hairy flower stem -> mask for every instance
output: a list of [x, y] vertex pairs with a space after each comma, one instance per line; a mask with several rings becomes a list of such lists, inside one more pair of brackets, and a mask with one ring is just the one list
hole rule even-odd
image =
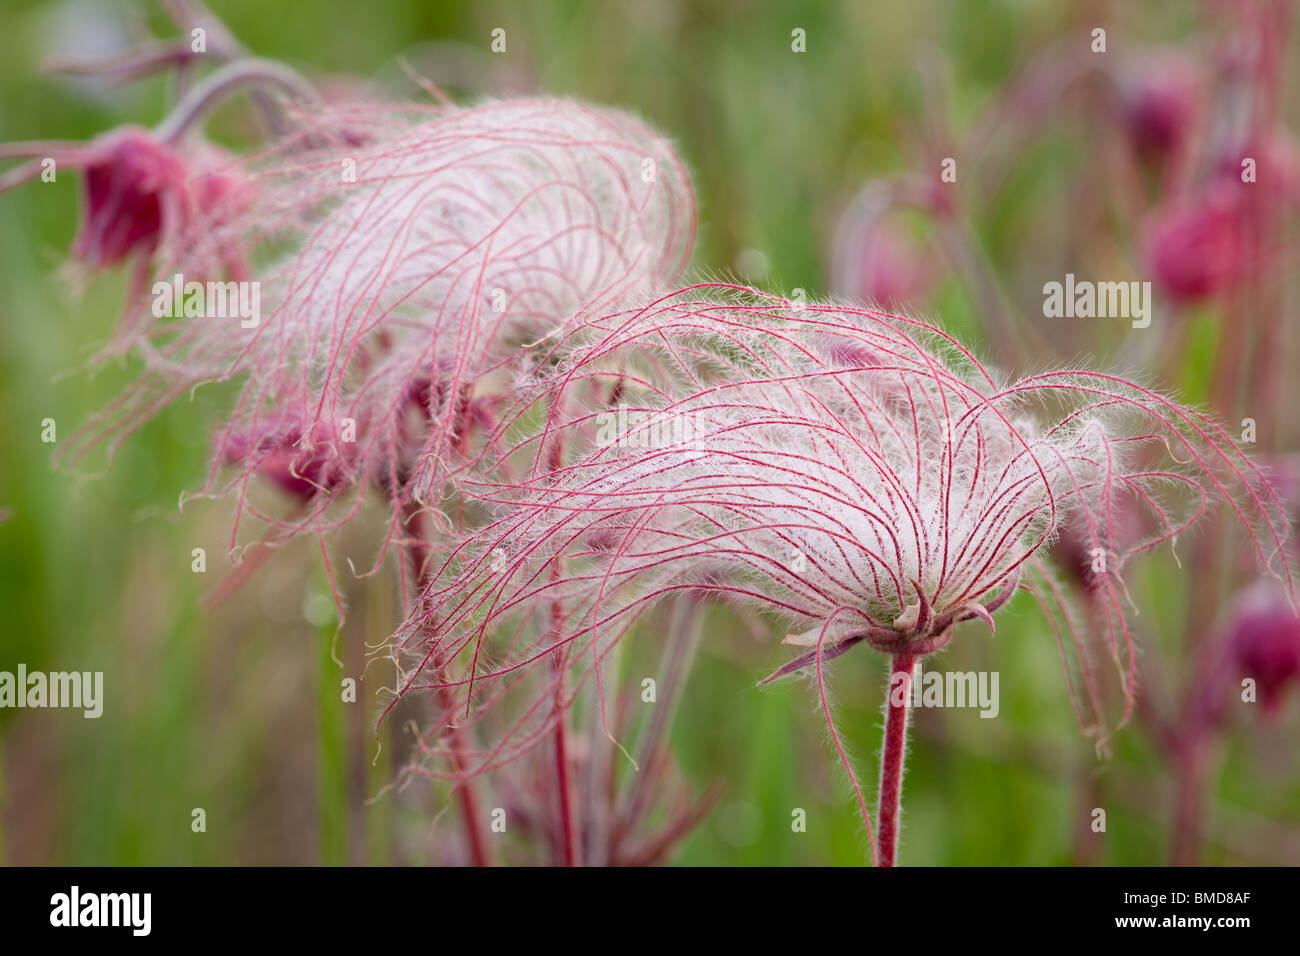
[[[559, 648], [551, 655], [556, 684], [555, 703], [557, 710], [554, 746], [563, 866], [580, 866], [579, 838], [575, 816], [575, 796], [567, 745], [567, 708], [564, 698], [564, 677], [566, 648]], [[552, 474], [563, 466], [563, 442], [559, 436], [553, 438], [548, 453], [547, 465]], [[557, 600], [551, 603], [551, 628], [553, 639], [558, 640], [562, 633], [565, 618], [563, 603]], [[558, 560], [552, 565], [552, 581], [558, 581], [563, 575], [563, 562]], [[560, 411], [556, 409], [557, 418]]]
[[[493, 863], [484, 831], [482, 813], [479, 807], [476, 790], [468, 780], [460, 780], [455, 787], [467, 834], [472, 864], [477, 867], [490, 867]], [[463, 757], [458, 753], [453, 753], [453, 764], [458, 773], [467, 770]]]
[[[898, 654], [891, 657], [892, 665], [887, 692], [887, 717], [882, 750], [880, 791], [878, 807], [877, 866], [891, 867], [896, 864], [900, 814], [900, 805], [905, 757], [907, 724], [911, 693], [911, 682], [917, 655]], [[902, 686], [902, 702], [897, 707], [894, 703], [895, 688]], [[898, 681], [899, 674], [907, 674], [907, 681]]]
[[569, 771], [569, 761], [567, 749], [567, 733], [566, 722], [561, 716], [554, 734], [554, 747], [560, 808], [563, 866], [570, 867], [579, 865], [579, 852], [574, 810], [574, 792], [572, 776]]
[[[479, 806], [476, 790], [466, 773], [469, 767], [460, 750], [459, 732], [453, 730], [450, 735], [451, 763], [458, 778], [454, 790], [461, 809], [471, 860], [474, 866], [492, 866], [492, 858], [484, 828], [484, 818]], [[417, 595], [423, 592], [428, 583], [428, 547], [426, 533], [427, 520], [423, 509], [418, 503], [412, 502], [405, 507], [405, 519], [411, 534], [411, 541], [404, 547]], [[438, 692], [439, 704], [449, 714], [453, 713], [456, 705], [452, 691], [444, 687]], [[411, 597], [412, 605], [417, 598]]]
[[295, 71], [274, 61], [255, 59], [243, 59], [225, 65], [208, 76], [187, 93], [163, 122], [154, 131], [159, 141], [177, 143], [188, 130], [235, 90], [246, 85], [275, 87], [310, 103], [318, 98], [314, 88]]
[[[564, 667], [565, 649], [561, 648], [552, 653], [552, 666], [556, 684], [555, 695], [555, 705], [558, 710], [553, 738], [559, 813], [560, 848], [563, 865], [569, 867], [580, 865], [580, 852], [575, 815], [575, 795], [567, 744], [567, 710], [564, 703]], [[551, 605], [551, 626], [553, 635], [558, 638], [562, 631], [564, 614], [562, 602], [554, 601]]]

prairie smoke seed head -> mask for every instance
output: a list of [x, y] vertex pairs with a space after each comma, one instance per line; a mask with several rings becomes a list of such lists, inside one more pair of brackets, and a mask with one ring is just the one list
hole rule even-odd
[[[268, 418], [284, 407], [319, 409], [321, 418], [355, 420], [359, 435], [353, 454], [340, 462], [358, 488], [369, 481], [390, 497], [392, 537], [398, 534], [404, 504], [442, 500], [451, 481], [473, 463], [476, 451], [467, 440], [521, 369], [545, 364], [573, 318], [670, 280], [689, 257], [695, 229], [694, 201], [681, 161], [657, 132], [630, 116], [568, 100], [493, 101], [470, 109], [352, 102], [302, 110], [299, 134], [244, 164], [257, 202], [232, 205], [211, 229], [178, 246], [162, 276], [202, 274], [209, 264], [233, 258], [251, 265], [260, 287], [261, 323], [248, 331], [207, 317], [155, 318], [147, 312], [123, 326], [129, 333], [119, 347], [136, 346], [149, 371], [71, 453], [74, 457], [93, 441], [119, 438], [168, 400], [204, 382], [245, 378], [236, 425]], [[429, 400], [412, 416], [412, 399], [423, 387]]]
[[[416, 686], [432, 661], [439, 685], [483, 691], [558, 648], [596, 675], [610, 646], [652, 604], [682, 592], [764, 610], [781, 620], [789, 643], [814, 649], [776, 672], [778, 677], [864, 642], [890, 654], [913, 655], [941, 649], [958, 623], [978, 619], [988, 624], [1020, 587], [1032, 593], [1071, 668], [1066, 685], [1087, 732], [1105, 736], [1107, 704], [1118, 696], [1127, 718], [1136, 670], [1122, 575], [1129, 557], [1173, 540], [1217, 498], [1240, 515], [1260, 563], [1290, 584], [1282, 507], [1258, 471], [1214, 422], [1132, 382], [1089, 370], [1047, 372], [1010, 382], [999, 381], [954, 340], [925, 323], [862, 309], [790, 302], [735, 287], [702, 285], [591, 322], [555, 374], [520, 401], [542, 411], [540, 428], [511, 449], [500, 464], [528, 462], [524, 476], [464, 484], [465, 491], [496, 510], [496, 520], [468, 537], [437, 575], [399, 636], [415, 658], [404, 686]], [[1093, 597], [1102, 627], [1085, 638], [1042, 550], [1069, 521], [1106, 560]], [[1152, 534], [1134, 541], [1116, 525], [1121, 500], [1143, 510]], [[531, 607], [554, 600], [565, 607], [565, 629], [531, 629]], [[589, 396], [617, 390], [620, 408], [594, 408]], [[558, 464], [542, 451], [558, 444], [568, 450]], [[1110, 675], [1122, 684], [1117, 696], [1102, 687]]]

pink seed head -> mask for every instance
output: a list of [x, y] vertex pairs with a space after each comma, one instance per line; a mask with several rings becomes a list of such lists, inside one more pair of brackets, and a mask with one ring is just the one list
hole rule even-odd
[[[390, 499], [390, 543], [403, 536], [400, 516], [408, 503], [445, 500], [447, 485], [474, 460], [469, 441], [494, 425], [497, 403], [519, 374], [548, 366], [571, 324], [674, 279], [690, 257], [696, 222], [693, 194], [681, 160], [660, 133], [630, 115], [567, 100], [535, 99], [486, 103], [468, 108], [382, 103], [331, 103], [304, 113], [302, 132], [239, 164], [205, 162], [190, 188], [219, 207], [179, 235], [154, 278], [169, 281], [176, 272], [202, 281], [229, 264], [254, 263], [261, 321], [250, 325], [202, 316], [156, 318], [141, 295], [115, 346], [119, 352], [138, 346], [149, 369], [70, 455], [128, 432], [165, 402], [204, 382], [237, 379], [244, 385], [232, 428], [270, 419], [286, 407], [316, 410], [304, 420], [352, 418], [360, 427], [356, 447], [340, 458], [354, 488], [377, 487]], [[278, 481], [304, 494], [298, 479], [314, 465], [294, 458], [288, 479], [281, 460]], [[214, 472], [202, 492], [211, 495], [223, 482]], [[285, 455], [296, 441], [276, 434]], [[334, 510], [340, 523], [357, 513], [352, 511]], [[312, 528], [313, 515], [292, 530]]]

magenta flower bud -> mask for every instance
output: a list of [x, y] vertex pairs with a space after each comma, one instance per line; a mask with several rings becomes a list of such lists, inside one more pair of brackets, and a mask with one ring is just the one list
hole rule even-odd
[[1249, 589], [1238, 599], [1229, 629], [1228, 641], [1238, 676], [1255, 680], [1258, 697], [1266, 718], [1273, 719], [1279, 715], [1287, 694], [1300, 679], [1300, 619], [1277, 587], [1262, 583]]
[[1131, 73], [1122, 85], [1121, 106], [1124, 126], [1136, 152], [1144, 158], [1162, 161], [1174, 157], [1188, 141], [1201, 105], [1201, 98], [1196, 73], [1191, 64], [1179, 57], [1163, 55]]
[[85, 198], [81, 225], [71, 252], [94, 269], [116, 265], [133, 253], [152, 254], [165, 233], [180, 226], [188, 214], [190, 202], [186, 187], [187, 171], [180, 156], [143, 129], [128, 128], [108, 134], [91, 147], [91, 156], [84, 164]]
[[329, 494], [346, 484], [353, 470], [348, 449], [353, 447], [331, 423], [318, 421], [308, 425], [306, 416], [283, 413], [259, 422], [249, 428], [232, 430], [224, 434], [220, 442], [221, 460], [260, 474], [294, 497], [309, 500], [319, 493]]
[[1191, 301], [1221, 294], [1242, 278], [1246, 264], [1245, 233], [1239, 184], [1223, 181], [1211, 186], [1201, 193], [1170, 206], [1158, 214], [1148, 227], [1144, 245], [1145, 257], [1154, 280], [1176, 301]]

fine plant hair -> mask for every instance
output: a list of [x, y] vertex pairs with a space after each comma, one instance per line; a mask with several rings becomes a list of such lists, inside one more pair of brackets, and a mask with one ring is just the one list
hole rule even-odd
[[[112, 450], [164, 406], [206, 382], [242, 381], [232, 414], [214, 436], [214, 467], [199, 495], [237, 494], [239, 516], [249, 511], [283, 537], [308, 528], [324, 533], [355, 516], [369, 488], [378, 488], [391, 505], [390, 541], [401, 529], [403, 507], [437, 506], [451, 477], [464, 466], [471, 432], [488, 427], [497, 389], [555, 332], [588, 310], [605, 311], [620, 298], [672, 279], [690, 256], [695, 230], [694, 198], [681, 161], [660, 134], [630, 115], [566, 100], [538, 99], [483, 103], [469, 108], [363, 103], [304, 108], [297, 113], [293, 136], [238, 164], [255, 200], [220, 224], [160, 250], [153, 273], [161, 279], [209, 280], [234, 259], [261, 283], [264, 315], [255, 329], [210, 317], [152, 318], [147, 297], [126, 317], [112, 352], [134, 352], [146, 366], [140, 378], [71, 442], [64, 455], [73, 462], [97, 444]], [[288, 459], [282, 485], [300, 482], [304, 506], [287, 518], [247, 500], [249, 481], [276, 456]]]
[[[509, 709], [519, 717], [474, 755], [476, 773], [528, 752], [559, 713], [553, 689], [563, 680], [571, 696], [590, 677], [601, 695], [602, 662], [614, 644], [657, 602], [689, 596], [760, 609], [802, 654], [772, 677], [815, 666], [823, 695], [822, 664], [862, 642], [897, 657], [938, 651], [965, 620], [994, 625], [994, 613], [1021, 589], [1030, 593], [1065, 664], [1066, 686], [1083, 730], [1101, 746], [1131, 714], [1138, 668], [1125, 573], [1135, 556], [1175, 543], [1212, 506], [1236, 515], [1260, 567], [1292, 588], [1285, 513], [1272, 486], [1217, 422], [1142, 385], [1087, 368], [1047, 370], [1014, 380], [996, 377], [953, 337], [925, 322], [845, 305], [803, 304], [733, 285], [705, 283], [590, 319], [557, 341], [548, 372], [520, 381], [515, 409], [503, 415], [492, 443], [502, 451], [460, 487], [492, 514], [436, 566], [416, 611], [395, 636], [394, 650], [404, 666], [398, 693], [433, 689], [456, 700], [444, 719], [463, 728], [516, 693], [531, 697]], [[1102, 564], [1097, 591], [1100, 626], [1085, 627], [1052, 568], [1047, 548], [1066, 526], [1079, 529]], [[539, 693], [529, 671], [561, 649], [570, 669]], [[1143, 510], [1150, 533], [1134, 538], [1117, 527], [1119, 505]], [[553, 604], [565, 608], [560, 624], [542, 611]]]

